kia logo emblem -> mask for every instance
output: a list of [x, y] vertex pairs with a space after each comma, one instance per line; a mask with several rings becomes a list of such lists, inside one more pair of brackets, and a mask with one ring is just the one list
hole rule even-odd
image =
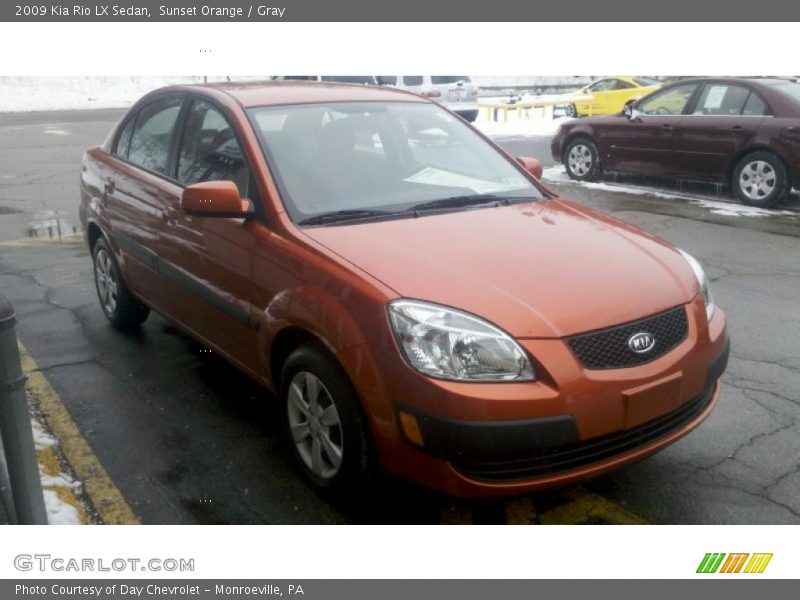
[[628, 343], [629, 348], [634, 352], [638, 354], [643, 354], [652, 350], [655, 344], [655, 338], [650, 333], [644, 332], [639, 332], [629, 338]]

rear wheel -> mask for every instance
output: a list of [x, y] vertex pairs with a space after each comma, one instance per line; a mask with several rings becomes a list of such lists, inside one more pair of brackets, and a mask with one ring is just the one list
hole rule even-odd
[[113, 253], [105, 239], [99, 238], [93, 248], [94, 276], [97, 294], [101, 307], [106, 317], [115, 328], [123, 330], [137, 327], [146, 320], [149, 314], [149, 308], [133, 296], [122, 277]]
[[765, 151], [757, 151], [747, 155], [739, 162], [734, 170], [732, 178], [732, 186], [737, 196], [746, 204], [761, 207], [766, 207], [776, 203], [789, 191], [790, 184], [786, 168], [782, 160], [773, 153]]
[[309, 345], [295, 350], [287, 359], [282, 370], [281, 383], [281, 399], [287, 436], [297, 463], [302, 473], [316, 487], [333, 493], [364, 486], [374, 471], [374, 463], [367, 424], [354, 389], [333, 358], [322, 349]]
[[595, 145], [592, 141], [586, 138], [577, 138], [568, 145], [564, 153], [563, 160], [567, 172], [570, 178], [581, 181], [591, 181], [596, 179], [599, 175], [601, 171], [599, 158], [599, 154]]

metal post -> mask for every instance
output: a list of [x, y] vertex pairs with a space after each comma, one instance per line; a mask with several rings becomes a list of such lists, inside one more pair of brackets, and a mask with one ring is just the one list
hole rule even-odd
[[15, 327], [16, 320], [13, 305], [0, 293], [0, 435], [13, 502], [13, 510], [18, 524], [47, 524], [47, 518], [24, 386], [25, 379], [22, 372]]

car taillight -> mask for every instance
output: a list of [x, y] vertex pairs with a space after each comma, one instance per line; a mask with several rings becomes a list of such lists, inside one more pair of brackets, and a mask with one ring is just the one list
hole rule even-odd
[[424, 91], [420, 94], [426, 98], [438, 98], [442, 96], [441, 92], [437, 90], [432, 90], [428, 91]]

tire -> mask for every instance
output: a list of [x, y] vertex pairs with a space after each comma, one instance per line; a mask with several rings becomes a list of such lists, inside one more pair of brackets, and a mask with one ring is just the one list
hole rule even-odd
[[113, 253], [106, 240], [101, 237], [96, 242], [92, 250], [93, 260], [95, 285], [101, 308], [112, 326], [120, 330], [126, 330], [138, 327], [146, 320], [149, 314], [149, 308], [134, 297], [125, 283]]
[[285, 435], [299, 469], [307, 481], [320, 491], [340, 495], [344, 492], [368, 488], [376, 469], [376, 465], [369, 430], [354, 388], [333, 357], [321, 348], [309, 345], [299, 348], [291, 353], [284, 364], [281, 375], [280, 397]]
[[592, 181], [597, 179], [602, 171], [597, 148], [593, 142], [587, 138], [583, 137], [578, 137], [570, 142], [567, 146], [563, 154], [562, 161], [570, 178], [580, 181]]
[[736, 196], [746, 204], [759, 207], [767, 207], [776, 203], [786, 195], [791, 187], [786, 167], [782, 160], [776, 155], [767, 151], [757, 151], [744, 156], [735, 167], [731, 180], [731, 184]]

